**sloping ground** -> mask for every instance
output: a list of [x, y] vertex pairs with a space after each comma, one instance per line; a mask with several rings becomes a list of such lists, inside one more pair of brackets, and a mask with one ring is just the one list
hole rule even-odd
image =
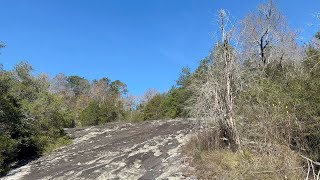
[[15, 179], [27, 179], [25, 180], [48, 179], [112, 179], [196, 179], [193, 177], [186, 177], [191, 170], [185, 162], [184, 158], [181, 154], [181, 147], [192, 132], [193, 123], [189, 120], [171, 120], [169, 121], [155, 121], [136, 124], [124, 123], [112, 123], [96, 127], [70, 129], [66, 131], [74, 138], [72, 145], [60, 149], [50, 155], [42, 157], [24, 166], [10, 172], [8, 176], [3, 178], [4, 180]]

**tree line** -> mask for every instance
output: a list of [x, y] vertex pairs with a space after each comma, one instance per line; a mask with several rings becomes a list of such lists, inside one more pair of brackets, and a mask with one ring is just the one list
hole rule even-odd
[[1, 174], [3, 174], [8, 170], [11, 163], [37, 157], [44, 153], [49, 152], [58, 147], [69, 143], [70, 139], [65, 135], [64, 128], [78, 127], [103, 124], [108, 122], [126, 119], [128, 108], [124, 98], [127, 92], [126, 84], [118, 80], [112, 81], [107, 78], [90, 81], [82, 77], [76, 76], [67, 76], [63, 74], [59, 74], [52, 78], [45, 74], [33, 75], [33, 69], [31, 65], [25, 62], [21, 62], [14, 67], [12, 71], [4, 70], [2, 64], [0, 70], [0, 138], [2, 143], [0, 145], [0, 164]]

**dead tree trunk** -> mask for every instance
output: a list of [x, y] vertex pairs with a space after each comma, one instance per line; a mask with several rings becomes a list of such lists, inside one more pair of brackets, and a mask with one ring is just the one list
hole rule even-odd
[[225, 88], [224, 86], [225, 92], [224, 96], [225, 116], [224, 123], [220, 123], [225, 127], [221, 127], [224, 133], [225, 138], [228, 139], [230, 145], [232, 149], [236, 151], [240, 148], [240, 142], [238, 133], [234, 122], [233, 113], [233, 108], [234, 104], [233, 100], [232, 87], [231, 85], [233, 80], [232, 73], [233, 64], [235, 63], [235, 59], [233, 53], [233, 49], [230, 44], [230, 37], [232, 32], [226, 33], [225, 30], [225, 25], [226, 27], [225, 21], [229, 19], [228, 18], [224, 10], [220, 10], [220, 27], [222, 34], [222, 44], [221, 48], [222, 52], [222, 57], [224, 64], [224, 76]]
[[201, 121], [205, 121], [205, 127], [210, 131], [215, 130], [217, 138], [222, 146], [226, 145], [234, 151], [238, 151], [240, 147], [239, 135], [236, 126], [234, 112], [234, 93], [236, 85], [235, 70], [237, 65], [235, 49], [230, 42], [232, 38], [233, 27], [230, 28], [228, 15], [223, 9], [219, 13], [219, 27], [223, 38], [217, 43], [213, 52], [210, 60], [199, 73], [199, 76], [195, 76], [189, 90], [193, 91], [190, 105], [191, 103], [191, 116], [198, 117]]

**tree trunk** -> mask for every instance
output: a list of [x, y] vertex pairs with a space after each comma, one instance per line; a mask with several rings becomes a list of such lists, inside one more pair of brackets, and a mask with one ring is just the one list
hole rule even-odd
[[[226, 37], [225, 32], [223, 32], [223, 57], [225, 65], [224, 69], [225, 81], [225, 102], [226, 112], [224, 121], [225, 121], [223, 129], [225, 138], [229, 140], [228, 141], [233, 151], [237, 151], [240, 147], [240, 142], [238, 132], [237, 132], [233, 117], [233, 97], [231, 84], [232, 82], [232, 66], [234, 59], [232, 49], [229, 44], [228, 38]], [[222, 20], [222, 28], [220, 28], [224, 31], [224, 26]]]

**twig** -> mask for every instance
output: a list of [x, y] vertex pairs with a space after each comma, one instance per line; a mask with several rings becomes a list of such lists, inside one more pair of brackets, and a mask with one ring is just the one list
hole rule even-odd
[[[254, 172], [255, 174], [259, 174], [272, 173], [284, 171], [284, 169], [279, 169], [281, 170], [274, 170], [264, 171]], [[294, 167], [296, 168], [291, 168], [285, 170], [292, 170], [303, 169], [303, 167]]]
[[315, 165], [316, 165], [320, 166], [320, 163], [312, 160], [312, 159], [309, 158], [299, 154], [299, 156], [307, 160], [308, 168], [306, 180], [310, 179], [309, 178], [310, 171], [312, 168], [313, 175], [313, 179], [315, 180], [319, 180], [320, 173], [320, 169], [316, 175], [314, 164]]
[[307, 160], [308, 168], [308, 170], [306, 180], [310, 179], [309, 178], [310, 168], [310, 164], [309, 160]]

